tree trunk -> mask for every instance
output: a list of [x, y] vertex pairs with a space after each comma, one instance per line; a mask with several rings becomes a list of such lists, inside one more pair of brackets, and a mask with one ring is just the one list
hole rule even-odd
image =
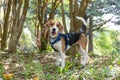
[[62, 16], [62, 21], [64, 26], [64, 30], [67, 34], [68, 33], [66, 25], [65, 14], [64, 7], [63, 0], [61, 0], [61, 4]]
[[12, 0], [8, 0], [7, 6], [4, 17], [3, 32], [1, 44], [1, 48], [3, 51], [6, 47], [7, 35], [8, 31], [8, 27], [9, 17], [11, 6], [11, 4]]
[[37, 16], [39, 21], [39, 25], [41, 30], [40, 37], [41, 40], [39, 41], [40, 43], [40, 47], [39, 45], [40, 52], [46, 50], [48, 45], [48, 40], [49, 42], [48, 37], [44, 37], [44, 31], [45, 29], [44, 24], [46, 21], [47, 20], [54, 19], [55, 11], [59, 4], [61, 0], [53, 0], [52, 2], [52, 6], [51, 10], [49, 14], [49, 18], [47, 19], [46, 20], [47, 13], [46, 15], [47, 9], [47, 5], [49, 1], [50, 0], [42, 0], [44, 1], [38, 0], [38, 5], [37, 12]]
[[[74, 18], [74, 23], [73, 28], [74, 26], [74, 31], [72, 32], [79, 31], [80, 30], [80, 27], [81, 26], [76, 26], [77, 21], [76, 17], [78, 13], [79, 9], [78, 2], [78, 0], [74, 0], [74, 6], [73, 4], [74, 8], [73, 16]], [[79, 28], [79, 29], [78, 29], [75, 28]]]
[[[29, 5], [29, 0], [24, 0], [24, 7], [23, 7], [23, 11], [22, 13], [19, 21], [19, 16], [17, 16], [18, 17], [18, 19], [17, 19], [15, 24], [12, 33], [11, 33], [11, 38], [10, 38], [9, 47], [8, 47], [9, 52], [13, 53], [13, 52], [16, 52], [17, 46], [18, 45], [18, 41], [19, 41], [20, 36], [22, 32], [23, 26], [26, 17], [26, 13], [27, 13], [28, 5]], [[20, 1], [21, 2], [20, 5], [21, 5], [22, 2]], [[20, 8], [18, 8], [18, 11]], [[19, 23], [17, 24], [17, 23]], [[19, 14], [19, 13], [18, 14]], [[17, 25], [18, 25], [18, 26]]]
[[[39, 2], [37, 3], [37, 14], [36, 14], [39, 22], [39, 26], [38, 26], [39, 28], [36, 29], [39, 29], [40, 28], [40, 30], [37, 30], [37, 34], [38, 36], [37, 36], [39, 38], [39, 41], [38, 42], [39, 42], [38, 48], [39, 48], [39, 51], [41, 52], [41, 51], [43, 51], [47, 49], [47, 41], [46, 38], [45, 39], [43, 33], [44, 33], [43, 31], [44, 31], [44, 22], [45, 22], [45, 19], [44, 16], [45, 16], [45, 11], [46, 11], [47, 5], [48, 4], [48, 0], [45, 1], [45, 0], [44, 1], [38, 0], [37, 2]], [[40, 30], [42, 30], [40, 31]], [[48, 39], [48, 38], [47, 38]]]
[[74, 23], [73, 10], [73, 0], [69, 0], [69, 4], [70, 16], [70, 32], [73, 32], [74, 30]]
[[89, 41], [88, 48], [88, 52], [93, 52], [93, 24], [92, 17], [90, 17], [90, 21], [89, 32]]
[[[2, 34], [2, 26], [0, 22], [0, 46], [1, 44]], [[1, 50], [1, 45], [0, 47]]]
[[[77, 16], [79, 16], [84, 17], [86, 12], [86, 10], [90, 0], [82, 0], [79, 10]], [[79, 31], [81, 26], [82, 26], [82, 22], [79, 20], [75, 18], [74, 27], [74, 31]]]
[[16, 36], [19, 34], [17, 30], [18, 28], [20, 15], [20, 11], [22, 4], [22, 0], [19, 1], [18, 3], [18, 7], [16, 7], [17, 3], [15, 0], [13, 2], [13, 11], [12, 9], [13, 16], [12, 14], [13, 19], [13, 23], [12, 26], [13, 24], [12, 28], [10, 40], [8, 46], [8, 51], [11, 52], [15, 52], [16, 51], [16, 47], [18, 43], [17, 41], [18, 41]]

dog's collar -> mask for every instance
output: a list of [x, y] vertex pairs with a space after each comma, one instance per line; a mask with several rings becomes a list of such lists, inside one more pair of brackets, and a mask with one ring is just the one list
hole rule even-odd
[[50, 39], [54, 39], [54, 41], [52, 43], [50, 40], [50, 44], [53, 45], [60, 40], [60, 38], [65, 34], [59, 33], [57, 37], [53, 38], [50, 37]]
[[68, 42], [68, 35], [66, 34], [59, 33], [57, 37], [53, 39], [55, 39], [52, 43], [50, 40], [51, 47], [56, 51], [58, 50], [55, 50], [53, 46], [56, 42], [60, 41], [60, 39], [62, 36], [65, 40], [66, 45], [65, 50], [67, 48]]

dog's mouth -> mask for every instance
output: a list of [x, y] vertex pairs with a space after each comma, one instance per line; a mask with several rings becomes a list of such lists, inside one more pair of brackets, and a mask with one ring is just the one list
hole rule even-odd
[[54, 31], [52, 31], [50, 36], [53, 38], [55, 38], [56, 37], [58, 33]]
[[57, 33], [54, 31], [51, 32], [53, 36], [54, 35]]

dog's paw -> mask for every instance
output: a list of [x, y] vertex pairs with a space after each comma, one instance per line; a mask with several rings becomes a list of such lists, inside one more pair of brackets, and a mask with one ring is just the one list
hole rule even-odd
[[81, 63], [84, 67], [86, 65], [86, 61], [81, 61]]

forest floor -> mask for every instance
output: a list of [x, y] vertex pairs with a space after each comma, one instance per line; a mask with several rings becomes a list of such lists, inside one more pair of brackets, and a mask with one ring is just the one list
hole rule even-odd
[[120, 80], [120, 57], [117, 55], [102, 55], [104, 56], [92, 55], [90, 56], [88, 64], [84, 67], [80, 64], [80, 55], [77, 55], [73, 57], [69, 57], [69, 60], [66, 61], [66, 67], [63, 69], [55, 65], [55, 57], [54, 53], [48, 53], [50, 54], [42, 53], [27, 53], [23, 54], [23, 53], [10, 54], [2, 52], [0, 54], [0, 80], [20, 80]]

